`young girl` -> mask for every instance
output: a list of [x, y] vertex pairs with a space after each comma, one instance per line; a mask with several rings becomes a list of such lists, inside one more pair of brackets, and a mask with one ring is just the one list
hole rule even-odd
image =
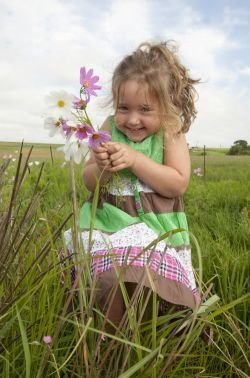
[[[124, 296], [118, 282], [123, 282], [129, 294], [133, 293], [138, 283], [157, 292], [159, 298], [164, 305], [174, 304], [194, 308], [199, 298], [192, 269], [190, 244], [182, 197], [188, 185], [190, 172], [190, 158], [185, 136], [196, 114], [194, 103], [196, 91], [193, 86], [200, 81], [191, 78], [187, 70], [180, 62], [173, 47], [168, 43], [153, 44], [144, 43], [119, 63], [114, 72], [112, 82], [112, 89], [114, 112], [103, 124], [102, 129], [111, 132], [111, 141], [92, 151], [84, 169], [83, 177], [85, 185], [92, 194], [99, 184], [100, 190], [93, 228], [90, 232], [93, 214], [92, 203], [93, 196], [82, 206], [80, 224], [84, 249], [92, 254], [92, 272], [97, 281], [97, 302], [113, 324], [118, 325], [125, 312]], [[173, 231], [182, 228], [181, 232]]]

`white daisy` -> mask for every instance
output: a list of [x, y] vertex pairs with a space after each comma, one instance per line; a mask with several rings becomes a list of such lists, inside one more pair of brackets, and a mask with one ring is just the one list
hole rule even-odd
[[86, 155], [88, 151], [87, 143], [85, 141], [81, 141], [75, 137], [74, 133], [70, 138], [67, 139], [65, 145], [61, 147], [58, 148], [59, 151], [63, 151], [65, 155], [65, 159], [66, 161], [70, 160], [72, 156], [75, 162], [75, 163], [79, 164], [84, 156], [86, 156]]
[[44, 121], [44, 128], [50, 130], [49, 132], [49, 136], [52, 137], [57, 133], [61, 132], [61, 122], [53, 117], [47, 117]]
[[45, 100], [47, 107], [46, 115], [49, 117], [60, 118], [62, 118], [66, 120], [71, 118], [72, 114], [71, 112], [72, 104], [72, 103], [75, 98], [75, 96], [63, 90], [59, 91], [54, 91], [50, 93], [51, 94], [47, 96], [46, 95]]

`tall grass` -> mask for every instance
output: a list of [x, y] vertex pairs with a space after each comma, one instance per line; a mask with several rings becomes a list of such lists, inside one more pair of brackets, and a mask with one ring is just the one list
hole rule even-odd
[[[81, 169], [77, 168], [74, 172], [68, 168], [63, 168], [58, 160], [48, 161], [43, 165], [29, 167], [29, 154], [24, 157], [21, 149], [18, 161], [4, 160], [0, 170], [0, 351], [0, 369], [3, 377], [173, 377], [248, 377], [250, 372], [249, 335], [249, 204], [248, 177], [246, 161], [238, 163], [238, 174], [241, 178], [241, 182], [235, 181], [235, 174], [221, 157], [221, 166], [216, 159], [209, 162], [206, 177], [193, 177], [186, 198], [191, 232], [195, 235], [192, 239], [194, 260], [197, 278], [203, 277], [201, 284], [203, 292], [207, 292], [205, 302], [192, 313], [185, 311], [174, 312], [158, 317], [157, 313], [158, 299], [156, 295], [145, 294], [141, 285], [130, 298], [124, 285], [120, 283], [127, 309], [122, 325], [111, 334], [107, 330], [107, 320], [94, 301], [96, 281], [90, 274], [90, 255], [83, 251], [77, 237], [78, 223], [78, 208], [87, 195], [81, 183]], [[77, 253], [73, 258], [78, 270], [73, 287], [70, 278], [71, 263], [64, 251], [65, 258], [63, 263], [61, 251], [63, 247], [62, 229], [74, 227], [75, 241]], [[214, 338], [211, 345], [207, 346], [200, 337], [204, 325], [208, 325], [214, 330]], [[151, 304], [152, 316], [148, 319], [144, 315], [147, 302]], [[45, 335], [52, 336], [52, 342], [47, 344], [42, 340]], [[194, 167], [201, 162], [195, 157], [193, 161]], [[62, 274], [65, 282], [61, 283]]]

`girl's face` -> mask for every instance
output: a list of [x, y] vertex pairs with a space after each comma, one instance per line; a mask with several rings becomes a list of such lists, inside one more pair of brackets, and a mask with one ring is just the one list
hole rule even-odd
[[148, 89], [146, 84], [140, 84], [135, 80], [128, 80], [121, 85], [115, 117], [117, 128], [133, 142], [140, 142], [149, 136], [159, 131], [160, 127], [159, 108], [158, 102], [153, 98], [148, 95]]

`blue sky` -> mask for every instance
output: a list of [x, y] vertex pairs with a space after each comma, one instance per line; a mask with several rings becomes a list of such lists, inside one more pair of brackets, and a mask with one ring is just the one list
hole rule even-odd
[[179, 0], [104, 0], [100, 1], [72, 0], [26, 0], [22, 2], [18, 0], [0, 0], [1, 11], [0, 18], [0, 140], [64, 143], [60, 137], [49, 138], [43, 126], [44, 98], [50, 91], [63, 89], [77, 95], [79, 91], [79, 70], [81, 66], [93, 67], [96, 73], [100, 75], [103, 88], [100, 96], [89, 104], [89, 115], [96, 125], [100, 126], [111, 110], [105, 106], [107, 97], [110, 93], [110, 81], [113, 69], [122, 57], [136, 48], [139, 43], [146, 40], [161, 40], [174, 39], [178, 45], [181, 59], [190, 69], [193, 76], [201, 78], [203, 83], [198, 86], [199, 98], [197, 105], [199, 113], [187, 136], [190, 145], [229, 146], [237, 139], [245, 139], [250, 142], [250, 1], [246, 0], [225, 1]]

